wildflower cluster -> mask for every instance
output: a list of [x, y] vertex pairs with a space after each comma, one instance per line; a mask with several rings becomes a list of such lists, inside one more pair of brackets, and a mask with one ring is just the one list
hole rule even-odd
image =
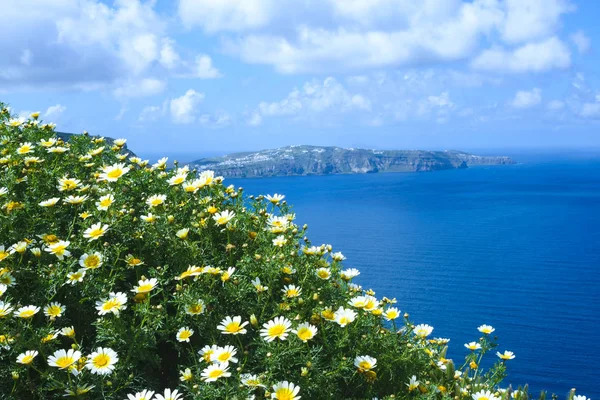
[[518, 392], [499, 388], [512, 352], [504, 351], [488, 371], [480, 367], [483, 355], [496, 347], [492, 326], [481, 325], [479, 340], [465, 345], [466, 360], [461, 367], [446, 357], [448, 339], [431, 339], [432, 326], [414, 323], [390, 300], [356, 284], [360, 271], [342, 266], [345, 257], [328, 245], [314, 246], [305, 236], [307, 226], [299, 227], [283, 195], [243, 196], [243, 189], [223, 185], [223, 178], [184, 167], [167, 168], [166, 158], [152, 164], [128, 152], [124, 139], [110, 140], [85, 134], [64, 139], [34, 114], [29, 120], [16, 120], [0, 103], [0, 377], [0, 393], [11, 398], [51, 399], [69, 396], [90, 399], [176, 399], [265, 398], [280, 399], [413, 398], [506, 399]]

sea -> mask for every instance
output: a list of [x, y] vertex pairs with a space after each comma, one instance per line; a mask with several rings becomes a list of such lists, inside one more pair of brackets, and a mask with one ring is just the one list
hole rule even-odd
[[396, 297], [398, 307], [416, 323], [425, 323], [434, 326], [433, 337], [451, 338], [448, 356], [459, 365], [468, 351], [463, 344], [478, 339], [477, 326], [487, 323], [495, 327], [501, 350], [514, 351], [516, 358], [507, 362], [509, 375], [504, 384], [515, 386], [527, 383], [534, 394], [543, 389], [564, 398], [571, 388], [595, 400], [600, 400], [600, 157], [550, 157], [515, 155], [516, 165], [473, 167], [468, 169], [420, 173], [392, 173], [247, 179], [229, 179], [225, 182], [243, 187], [246, 194], [284, 194], [297, 216], [297, 224], [309, 224], [308, 236], [314, 244], [328, 243], [346, 256], [345, 266], [358, 268], [362, 273], [355, 282], [375, 291], [378, 297]]

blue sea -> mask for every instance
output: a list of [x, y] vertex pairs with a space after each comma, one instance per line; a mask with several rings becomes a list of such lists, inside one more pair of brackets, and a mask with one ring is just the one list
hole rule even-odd
[[581, 394], [600, 400], [600, 215], [600, 158], [549, 160], [542, 157], [517, 157], [518, 165], [486, 167], [425, 173], [400, 173], [226, 180], [245, 189], [246, 194], [284, 193], [297, 215], [297, 224], [309, 224], [308, 235], [314, 244], [329, 243], [347, 256], [346, 267], [357, 267], [362, 272], [356, 282], [377, 292], [377, 296], [395, 297], [400, 308], [416, 323], [427, 323], [435, 327], [433, 336], [451, 338], [449, 356], [459, 363], [467, 352], [462, 344], [479, 339], [477, 327], [483, 323], [494, 325], [501, 344], [499, 350], [513, 350], [517, 357], [508, 363], [508, 382], [517, 385], [527, 383], [534, 392], [544, 389], [558, 394], [562, 399], [573, 386]]

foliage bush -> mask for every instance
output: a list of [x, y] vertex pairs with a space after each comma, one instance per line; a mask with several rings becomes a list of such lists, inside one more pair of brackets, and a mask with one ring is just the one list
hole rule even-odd
[[499, 358], [489, 371], [480, 367], [482, 356], [497, 347], [492, 328], [482, 328], [461, 366], [445, 358], [448, 340], [431, 338], [431, 326], [414, 324], [394, 306], [395, 300], [377, 297], [355, 283], [358, 270], [343, 268], [344, 256], [327, 245], [315, 246], [305, 237], [306, 227], [296, 226], [290, 206], [279, 196], [243, 196], [243, 189], [225, 185], [208, 170], [200, 174], [183, 167], [168, 169], [164, 159], [153, 165], [128, 153], [124, 140], [111, 140], [82, 134], [61, 141], [51, 124], [41, 124], [36, 113], [27, 120], [12, 119], [7, 108], [0, 103], [0, 391], [2, 398], [49, 399], [70, 396], [88, 399], [223, 399], [276, 398], [280, 399], [463, 398], [488, 399], [527, 398], [526, 391], [499, 390], [507, 361]]

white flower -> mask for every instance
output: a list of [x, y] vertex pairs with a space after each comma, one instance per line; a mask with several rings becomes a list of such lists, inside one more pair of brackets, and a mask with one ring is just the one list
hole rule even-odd
[[242, 323], [241, 316], [237, 316], [233, 317], [228, 316], [221, 321], [220, 325], [217, 326], [217, 329], [221, 331], [222, 334], [231, 334], [235, 335], [240, 334], [246, 334], [247, 330], [244, 327], [249, 323], [246, 321]]
[[472, 351], [479, 350], [481, 349], [481, 345], [479, 343], [473, 342], [469, 342], [471, 343], [465, 343], [464, 346], [468, 349]]
[[277, 247], [282, 247], [287, 243], [287, 239], [283, 235], [279, 235], [274, 239], [272, 241], [273, 245]]
[[111, 292], [108, 298], [96, 302], [96, 308], [101, 316], [111, 312], [118, 316], [120, 311], [126, 308], [127, 297], [124, 293], [120, 292], [115, 293]]
[[101, 222], [94, 224], [89, 228], [85, 230], [83, 234], [84, 238], [87, 238], [90, 242], [98, 239], [104, 235], [109, 228], [109, 226], [105, 224], [103, 226]]
[[48, 245], [44, 250], [57, 256], [61, 261], [65, 258], [63, 257], [68, 257], [72, 254], [66, 249], [70, 244], [70, 242], [68, 241], [59, 240], [58, 242]]
[[106, 211], [114, 202], [114, 196], [111, 194], [106, 194], [108, 195], [101, 196], [97, 202], [95, 204], [98, 210], [102, 211]]
[[271, 399], [288, 400], [297, 400], [302, 397], [298, 395], [300, 388], [293, 383], [286, 381], [282, 381], [284, 382], [279, 382], [273, 386], [273, 390], [271, 394]]
[[52, 302], [44, 308], [44, 314], [52, 319], [52, 320], [58, 317], [62, 316], [65, 310], [65, 306], [57, 302]]
[[130, 171], [130, 167], [126, 167], [124, 163], [116, 163], [110, 166], [106, 166], [102, 167], [102, 173], [98, 176], [101, 181], [115, 182], [121, 177]]
[[205, 368], [201, 374], [203, 380], [207, 382], [212, 382], [216, 381], [220, 378], [228, 377], [232, 376], [230, 372], [228, 372], [229, 368], [229, 363], [216, 363], [210, 365], [206, 368]]
[[81, 358], [81, 352], [72, 349], [66, 350], [62, 349], [54, 352], [53, 355], [49, 356], [47, 360], [48, 365], [61, 369], [65, 369], [71, 366]]
[[291, 327], [291, 321], [284, 317], [277, 317], [273, 320], [269, 321], [263, 325], [263, 329], [261, 329], [260, 334], [266, 342], [271, 342], [276, 339], [285, 340], [287, 337]]
[[176, 390], [170, 391], [172, 390], [168, 388], [164, 390], [164, 394], [162, 395], [157, 393], [154, 400], [178, 400], [183, 399], [183, 395]]
[[500, 400], [500, 398], [491, 393], [493, 392], [487, 391], [482, 390], [472, 395], [472, 399], [475, 400]]
[[416, 375], [413, 375], [407, 384], [409, 392], [414, 390], [417, 389], [420, 383], [417, 379]]
[[257, 387], [266, 387], [261, 381], [258, 375], [256, 375], [245, 373], [247, 374], [241, 374], [240, 377], [242, 384], [246, 386], [254, 388]]
[[85, 277], [86, 272], [86, 268], [82, 268], [78, 270], [79, 271], [68, 273], [67, 276], [67, 283], [74, 285], [79, 282], [82, 282], [84, 277]]
[[187, 327], [183, 327], [178, 330], [176, 337], [177, 341], [182, 342], [190, 342], [190, 337], [193, 335], [194, 331], [190, 328]]
[[217, 348], [210, 356], [210, 361], [216, 363], [237, 363], [238, 359], [235, 356], [237, 352], [236, 347], [229, 345]]
[[331, 272], [330, 268], [320, 267], [322, 268], [317, 269], [316, 272], [317, 277], [318, 277], [323, 280], [328, 280], [331, 276]]
[[144, 391], [138, 392], [134, 394], [130, 394], [126, 395], [128, 396], [127, 400], [152, 400], [152, 396], [154, 395], [154, 391], [153, 391], [146, 389]]
[[115, 367], [116, 362], [119, 360], [116, 352], [109, 348], [103, 348], [99, 347], [96, 351], [92, 353], [87, 357], [87, 361], [85, 366], [94, 374], [102, 375], [106, 375], [111, 374]]
[[264, 292], [264, 291], [268, 290], [268, 287], [262, 285], [259, 277], [257, 277], [252, 281], [251, 282], [253, 286], [254, 286], [258, 293]]
[[350, 268], [342, 271], [340, 273], [341, 278], [348, 281], [361, 274], [359, 270], [354, 268]]
[[355, 320], [356, 316], [356, 312], [350, 309], [346, 309], [342, 307], [340, 307], [334, 314], [334, 320], [342, 327], [344, 327]]
[[40, 202], [39, 205], [43, 207], [51, 207], [57, 204], [60, 199], [61, 198], [56, 197], [55, 198], [51, 198]]
[[280, 203], [285, 197], [284, 195], [279, 194], [275, 193], [274, 195], [266, 195], [265, 198], [273, 204], [276, 205]]
[[484, 333], [482, 334], [488, 335], [495, 331], [495, 330], [496, 329], [489, 325], [484, 325], [486, 324], [482, 325], [477, 328], [479, 332]]
[[38, 354], [38, 351], [32, 350], [30, 350], [20, 354], [17, 358], [17, 363], [19, 363], [25, 365], [30, 364]]
[[511, 360], [515, 358], [515, 356], [513, 352], [511, 351], [504, 351], [504, 353], [497, 352], [496, 355], [503, 360]]
[[421, 338], [424, 338], [431, 334], [434, 328], [426, 324], [420, 324], [416, 326], [415, 326], [413, 332], [414, 330], [415, 335], [416, 335]]
[[18, 310], [14, 311], [15, 316], [23, 319], [27, 319], [31, 318], [40, 311], [40, 307], [32, 306], [34, 305], [28, 305], [30, 306], [25, 306], [18, 309]]
[[100, 267], [103, 263], [103, 255], [99, 252], [95, 252], [91, 254], [84, 253], [80, 258], [79, 263], [80, 266], [86, 269], [95, 269]]
[[357, 356], [354, 361], [354, 365], [358, 368], [363, 371], [368, 371], [376, 367], [377, 361], [377, 359], [373, 357], [366, 355], [364, 356]]
[[383, 314], [385, 319], [389, 321], [397, 319], [400, 315], [400, 311], [398, 308], [394, 307], [390, 307], [385, 310]]
[[146, 204], [150, 207], [156, 207], [163, 204], [166, 200], [167, 196], [165, 195], [152, 195], [146, 200]]
[[187, 172], [183, 173], [178, 173], [172, 177], [167, 180], [168, 184], [172, 186], [180, 185], [186, 181], [187, 177]]
[[130, 290], [135, 293], [147, 293], [151, 291], [156, 287], [157, 283], [158, 282], [156, 278], [150, 278], [152, 279], [139, 280], [138, 282], [138, 286], [137, 286]]
[[156, 163], [152, 165], [153, 169], [164, 169], [166, 166], [168, 159], [168, 157], [164, 157], [160, 159]]
[[294, 333], [298, 336], [299, 339], [306, 343], [309, 340], [313, 339], [315, 335], [316, 335], [318, 330], [317, 327], [305, 322], [298, 325], [297, 329], [291, 331]]
[[229, 221], [235, 217], [235, 213], [231, 211], [227, 210], [225, 210], [221, 212], [214, 215], [213, 218], [218, 225], [226, 225]]

